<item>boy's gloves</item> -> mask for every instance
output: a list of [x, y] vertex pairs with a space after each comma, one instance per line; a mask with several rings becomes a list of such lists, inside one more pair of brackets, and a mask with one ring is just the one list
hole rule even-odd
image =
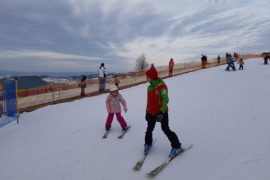
[[161, 122], [163, 120], [164, 116], [164, 114], [160, 112], [161, 113], [156, 116], [156, 120], [157, 122]]

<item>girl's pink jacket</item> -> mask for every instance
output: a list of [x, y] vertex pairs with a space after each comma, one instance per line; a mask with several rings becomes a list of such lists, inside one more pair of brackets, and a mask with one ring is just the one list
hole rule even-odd
[[123, 107], [125, 112], [127, 112], [127, 107], [126, 102], [122, 95], [119, 92], [115, 98], [111, 93], [107, 96], [106, 103], [106, 108], [108, 113], [121, 113], [121, 107], [120, 103], [121, 103]]

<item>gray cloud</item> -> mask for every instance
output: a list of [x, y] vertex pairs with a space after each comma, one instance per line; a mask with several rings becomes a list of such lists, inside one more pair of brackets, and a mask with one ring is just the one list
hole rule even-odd
[[236, 2], [232, 0], [176, 1], [165, 1], [158, 0], [154, 3], [150, 1], [138, 0], [125, 1], [121, 0], [109, 0], [105, 2], [94, 0], [14, 0], [10, 1], [0, 1], [0, 70], [41, 71], [94, 71], [102, 60], [114, 71], [124, 71], [133, 69], [135, 59], [142, 53], [145, 53], [149, 61], [158, 64], [167, 64], [167, 60], [173, 56], [176, 60], [197, 59], [203, 53], [213, 56], [230, 51], [237, 51], [241, 53], [258, 52], [269, 50], [270, 24], [269, 2], [265, 0], [255, 2], [250, 0], [240, 0]]

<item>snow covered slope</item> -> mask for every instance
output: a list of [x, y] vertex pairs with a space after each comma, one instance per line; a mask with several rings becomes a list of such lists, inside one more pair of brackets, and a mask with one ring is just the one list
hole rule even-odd
[[[176, 132], [183, 144], [194, 144], [193, 148], [184, 155], [172, 162], [156, 179], [214, 180], [266, 180], [270, 179], [269, 169], [270, 165], [270, 130], [270, 66], [263, 65], [261, 60], [252, 59], [247, 61], [243, 71], [228, 72], [224, 71], [225, 66], [207, 69], [175, 77], [165, 80], [169, 89], [169, 116], [171, 129]], [[154, 135], [156, 141], [153, 148], [140, 172], [135, 172], [131, 169], [143, 153], [144, 135], [146, 127], [145, 115], [147, 83], [120, 92], [126, 98], [129, 110], [127, 114], [123, 114], [127, 121], [132, 127], [123, 139], [118, 139], [121, 129], [115, 118], [112, 126], [112, 130], [107, 139], [102, 139], [106, 117], [105, 102], [106, 94], [68, 103], [50, 106], [28, 113], [22, 113], [19, 126], [14, 123], [0, 129], [0, 180], [7, 180], [130, 180], [147, 179], [146, 173], [167, 158], [171, 145], [157, 123]]]

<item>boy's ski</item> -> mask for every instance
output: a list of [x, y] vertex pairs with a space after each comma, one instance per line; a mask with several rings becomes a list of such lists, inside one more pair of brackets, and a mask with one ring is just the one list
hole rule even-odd
[[182, 154], [188, 150], [193, 147], [193, 144], [192, 144], [188, 146], [183, 148], [184, 150], [179, 154], [175, 157], [170, 157], [163, 163], [158, 166], [154, 169], [148, 173], [146, 174], [150, 177], [154, 177], [161, 172], [164, 168], [168, 166], [170, 162], [178, 156], [182, 155]]
[[[133, 168], [134, 171], [139, 171], [141, 168], [149, 152], [149, 151], [146, 153], [144, 153], [143, 157], [137, 162]], [[156, 140], [154, 140], [152, 144], [153, 147], [153, 143], [154, 144]], [[150, 151], [152, 148], [151, 146], [151, 148]]]
[[137, 162], [133, 168], [134, 171], [139, 171], [141, 168], [146, 158], [148, 153], [144, 154], [142, 158]]
[[103, 138], [107, 138], [108, 134], [109, 134], [110, 130], [106, 130], [106, 131], [103, 136]]
[[127, 131], [130, 129], [131, 125], [128, 125], [125, 131], [122, 131], [121, 135], [117, 137], [120, 139], [123, 138]]

